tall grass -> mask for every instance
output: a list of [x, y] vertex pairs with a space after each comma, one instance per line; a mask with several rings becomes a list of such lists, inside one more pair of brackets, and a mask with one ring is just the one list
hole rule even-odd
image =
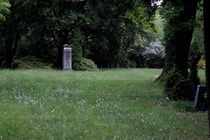
[[113, 139], [126, 140], [132, 140], [136, 139], [143, 140], [160, 140], [164, 139], [169, 140], [202, 140], [207, 139], [208, 130], [206, 113], [199, 113], [189, 112], [177, 108], [180, 104], [176, 102], [166, 101], [163, 95], [161, 86], [153, 83], [154, 78], [159, 75], [160, 70], [154, 69], [122, 69], [120, 70], [108, 70], [93, 72], [65, 72], [49, 70], [19, 70], [15, 71], [5, 70], [0, 71], [0, 139], [41, 139], [45, 140], [52, 139], [67, 139], [76, 140], [80, 139], [91, 140], [99, 140], [104, 139], [109, 140]]

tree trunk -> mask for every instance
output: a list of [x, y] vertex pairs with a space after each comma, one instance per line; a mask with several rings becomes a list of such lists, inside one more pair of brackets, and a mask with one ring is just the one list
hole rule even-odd
[[188, 26], [189, 22], [195, 20], [196, 14], [197, 5], [198, 1], [196, 0], [181, 0], [179, 3], [175, 2], [176, 1], [172, 2], [171, 3], [175, 9], [178, 8], [182, 7], [184, 9], [180, 12], [179, 10], [175, 10], [174, 15], [174, 17], [173, 17], [168, 20], [164, 30], [165, 30], [165, 39], [166, 51], [165, 63], [162, 74], [154, 81], [161, 81], [166, 74], [174, 67], [179, 71], [184, 79], [188, 77], [188, 58], [189, 50], [191, 42], [193, 30], [193, 25]]
[[62, 70], [63, 64], [63, 46], [61, 45], [62, 46], [57, 46], [58, 55], [57, 53], [58, 56], [57, 57], [57, 68], [60, 70]]
[[3, 66], [5, 68], [9, 68], [9, 69], [13, 68], [12, 63], [13, 65], [14, 58], [18, 45], [19, 40], [20, 38], [19, 34], [16, 34], [15, 37], [11, 36], [8, 37], [5, 42], [5, 62]]
[[204, 27], [204, 37], [205, 49], [206, 65], [206, 78], [207, 92], [207, 96], [208, 112], [209, 128], [209, 138], [210, 136], [210, 87], [209, 89], [210, 83], [210, 55], [209, 57], [210, 53], [210, 27], [209, 29], [210, 22], [208, 18], [209, 18], [209, 12], [210, 14], [209, 7], [207, 5], [207, 0], [204, 0]]
[[6, 68], [11, 68], [12, 67], [12, 63], [13, 59], [12, 53], [13, 39], [11, 38], [7, 39], [6, 38], [5, 45], [5, 61], [3, 67]]

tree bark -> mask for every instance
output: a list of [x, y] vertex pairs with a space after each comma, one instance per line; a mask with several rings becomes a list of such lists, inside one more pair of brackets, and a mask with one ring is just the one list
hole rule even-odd
[[210, 53], [210, 30], [209, 26], [210, 26], [209, 15], [210, 11], [209, 10], [209, 6], [207, 6], [207, 0], [204, 0], [204, 4], [203, 2], [204, 8], [204, 39], [205, 49], [206, 65], [206, 77], [207, 93], [207, 98], [208, 110], [209, 130], [209, 138], [210, 136], [210, 87], [209, 89], [210, 83], [210, 55], [209, 57]]
[[8, 37], [5, 41], [5, 61], [3, 67], [6, 68], [10, 69], [13, 68], [12, 63], [13, 65], [14, 58], [18, 45], [18, 43], [20, 39], [20, 35], [18, 33], [14, 36], [8, 36]]
[[181, 6], [184, 10], [180, 12], [179, 10], [172, 14], [177, 15], [169, 19], [167, 24], [164, 30], [165, 30], [165, 42], [166, 50], [165, 63], [162, 74], [154, 81], [161, 81], [166, 74], [174, 67], [179, 71], [184, 79], [188, 77], [188, 58], [189, 50], [191, 42], [193, 30], [193, 25], [188, 26], [187, 24], [191, 21], [195, 20], [196, 14], [197, 5], [198, 1], [196, 0], [180, 0], [181, 1], [178, 3], [172, 0], [171, 4], [176, 8], [180, 8]]
[[62, 70], [63, 64], [63, 45], [59, 45], [61, 46], [57, 46], [58, 55], [57, 53], [58, 56], [57, 57], [57, 68], [60, 70]]

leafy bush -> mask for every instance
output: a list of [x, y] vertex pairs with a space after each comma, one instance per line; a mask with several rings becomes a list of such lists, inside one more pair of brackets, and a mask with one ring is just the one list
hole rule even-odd
[[157, 40], [152, 42], [146, 47], [146, 48], [143, 54], [144, 56], [145, 61], [144, 64], [145, 62], [145, 67], [154, 68], [162, 68], [164, 63], [165, 52], [165, 48], [159, 40]]
[[42, 62], [44, 61], [33, 56], [25, 56], [27, 57], [23, 57], [15, 60], [14, 63], [14, 68], [23, 69], [32, 69], [36, 68], [45, 69], [50, 69], [51, 67], [48, 63]]
[[143, 54], [145, 50], [145, 48], [140, 46], [133, 46], [132, 48], [128, 49], [128, 59], [130, 60], [129, 65], [131, 67], [144, 67], [144, 58]]
[[157, 68], [162, 68], [164, 63], [164, 50], [162, 48], [153, 46], [147, 47], [135, 46], [128, 50], [128, 59], [129, 57], [131, 68], [133, 64], [134, 67], [140, 67]]
[[143, 57], [145, 58], [144, 64], [145, 62], [145, 67], [152, 68], [162, 68], [164, 63], [164, 59], [159, 55], [155, 54], [147, 54]]
[[80, 62], [81, 63], [76, 63], [74, 66], [74, 70], [81, 70], [94, 71], [98, 70], [97, 66], [92, 60], [84, 58], [82, 58]]

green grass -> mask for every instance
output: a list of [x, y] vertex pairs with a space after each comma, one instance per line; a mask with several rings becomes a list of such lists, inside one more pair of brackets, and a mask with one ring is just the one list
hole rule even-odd
[[115, 140], [113, 139], [124, 140], [199, 140], [203, 140], [207, 139], [208, 132], [207, 119], [207, 113], [199, 113], [191, 112], [182, 108], [188, 108], [193, 103], [187, 103], [171, 102], [164, 99], [161, 86], [153, 83], [153, 79], [160, 74], [160, 70], [150, 69], [122, 69], [120, 70], [108, 70], [93, 72], [65, 72], [49, 70], [20, 70], [14, 71], [4, 70], [0, 71], [0, 139], [11, 140], [9, 139], [26, 140], [30, 139], [47, 140], [56, 139], [85, 140]]

